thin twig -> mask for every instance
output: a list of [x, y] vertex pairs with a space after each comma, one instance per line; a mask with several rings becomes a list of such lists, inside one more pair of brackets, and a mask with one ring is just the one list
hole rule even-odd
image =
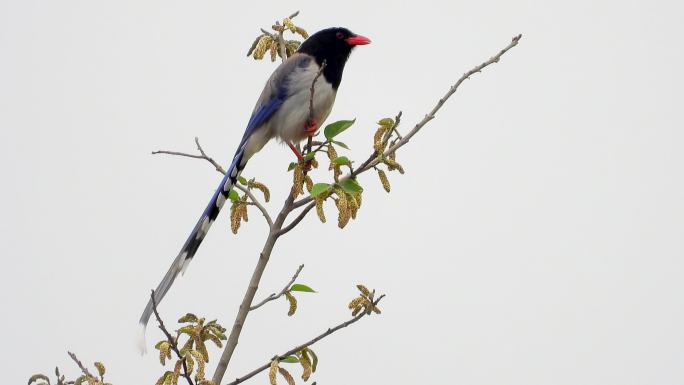
[[[152, 154], [163, 154], [186, 157], [197, 159], [202, 159], [207, 161], [221, 174], [225, 175], [225, 171], [222, 166], [211, 157], [208, 156], [200, 144], [198, 137], [195, 137], [195, 142], [200, 155], [190, 154], [181, 152], [164, 150], [153, 151]], [[260, 210], [268, 224], [269, 228], [273, 225], [273, 221], [266, 208], [250, 190], [242, 185], [236, 184], [233, 187], [241, 191], [247, 195], [251, 201], [252, 204]]]
[[91, 378], [96, 379], [98, 378], [91, 374], [88, 370], [77, 357], [73, 352], [68, 351], [68, 354], [77, 365], [79, 367], [83, 374]]
[[[352, 318], [334, 327], [329, 329], [310, 340], [276, 357], [279, 359], [283, 359], [288, 356], [295, 354], [303, 349], [312, 345], [324, 338], [358, 321], [368, 315], [370, 315], [365, 311]], [[228, 385], [237, 385], [251, 378], [257, 374], [269, 368], [271, 365], [272, 359], [270, 361], [245, 375], [227, 384]], [[378, 299], [373, 302], [374, 305], [377, 305], [385, 295], [381, 295]]]
[[274, 293], [271, 294], [266, 298], [259, 303], [250, 307], [250, 312], [262, 306], [268, 302], [275, 300], [279, 298], [289, 291], [290, 286], [293, 284], [304, 267], [303, 263], [298, 268], [292, 278], [278, 294]]
[[151, 290], [152, 306], [153, 312], [159, 325], [158, 324], [159, 329], [163, 332], [172, 349], [179, 359], [181, 360], [184, 373], [183, 372], [183, 377], [185, 377], [189, 385], [194, 385], [187, 367], [186, 358], [182, 356], [178, 348], [176, 339], [172, 336], [166, 328], [161, 317], [158, 312], [157, 307], [154, 290]]
[[198, 150], [203, 157], [205, 159], [211, 163], [215, 168], [220, 173], [225, 175], [226, 171], [223, 169], [221, 165], [212, 158], [207, 156], [207, 155], [204, 150], [200, 144], [199, 139], [198, 137], [195, 137], [195, 142]]
[[283, 228], [278, 232], [278, 236], [282, 236], [283, 235], [291, 230], [301, 222], [311, 209], [315, 206], [315, 202], [311, 202], [308, 206], [303, 209], [299, 214], [290, 224]]

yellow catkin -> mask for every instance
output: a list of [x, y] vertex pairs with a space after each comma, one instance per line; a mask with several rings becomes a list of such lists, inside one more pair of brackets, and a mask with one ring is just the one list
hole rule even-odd
[[294, 170], [293, 183], [293, 191], [295, 198], [303, 193], [304, 174], [303, 170], [302, 165], [298, 164], [295, 168]]
[[269, 48], [271, 61], [274, 63], [277, 57], [278, 46], [278, 42], [274, 41], [273, 41], [270, 46]]
[[380, 126], [374, 135], [374, 149], [377, 155], [383, 154], [385, 145], [382, 142], [382, 140], [383, 136], [387, 130], [387, 126]]
[[327, 153], [330, 163], [328, 170], [333, 170], [335, 166], [334, 166], [333, 162], [338, 156], [338, 155], [335, 149], [332, 144], [328, 145]]
[[267, 186], [262, 183], [255, 181], [250, 181], [249, 186], [253, 188], [255, 188], [261, 191], [263, 195], [266, 202], [269, 202], [270, 198], [270, 191]]
[[94, 365], [96, 368], [98, 372], [101, 377], [105, 375], [106, 371], [106, 369], [103, 363], [101, 362], [95, 362]]
[[308, 192], [310, 193], [312, 190], [314, 184], [310, 176], [306, 174], [305, 179], [305, 183], [307, 191]]
[[378, 170], [378, 175], [382, 185], [385, 191], [389, 193], [391, 188], [390, 183], [386, 174], [383, 170]]
[[364, 295], [366, 296], [370, 296], [370, 292], [368, 288], [365, 285], [361, 284], [357, 284], [357, 287], [360, 292]]
[[391, 118], [382, 118], [378, 123], [379, 125], [384, 126], [391, 128], [394, 126], [394, 120]]
[[240, 226], [241, 220], [241, 214], [239, 210], [238, 209], [239, 205], [233, 205], [231, 208], [230, 212], [231, 230], [236, 235], [238, 231]]
[[289, 292], [285, 292], [286, 299], [287, 299], [289, 303], [289, 307], [287, 315], [290, 316], [294, 315], [297, 309], [297, 301], [295, 297]]
[[159, 347], [159, 359], [161, 364], [164, 365], [167, 358], [171, 358], [170, 354], [171, 346], [169, 342], [163, 342]]
[[312, 366], [310, 361], [307, 354], [303, 350], [300, 359], [300, 365], [301, 363], [303, 369], [302, 378], [305, 381], [307, 381], [312, 373]]
[[197, 370], [196, 377], [199, 381], [200, 380], [204, 379], [205, 373], [205, 357], [199, 352], [193, 349], [190, 353], [195, 360], [197, 364]]
[[353, 310], [352, 315], [353, 316], [354, 316], [358, 315], [360, 311], [364, 309], [364, 306], [360, 305], [358, 306]]
[[350, 209], [349, 211], [346, 195], [341, 189], [336, 189], [336, 193], [338, 197], [335, 201], [339, 213], [338, 216], [338, 227], [342, 229], [346, 226], [350, 218]]
[[240, 210], [242, 219], [243, 220], [246, 222], [248, 222], [248, 214], [247, 207], [246, 203], [242, 203], [240, 206]]
[[209, 362], [209, 355], [205, 343], [204, 345], [204, 341], [200, 341], [199, 343], [196, 343], [196, 350], [200, 353], [201, 353], [204, 358], [204, 362], [207, 363]]
[[269, 372], [269, 381], [271, 385], [277, 385], [277, 381], [276, 376], [278, 372], [279, 362], [277, 358], [271, 362], [271, 364]]
[[354, 195], [356, 199], [357, 204], [359, 208], [360, 209], [362, 205], [362, 192], [357, 192], [359, 193], [355, 193]]
[[309, 35], [304, 29], [300, 27], [296, 27], [296, 33], [297, 33], [305, 39], [306, 39], [310, 36]]
[[348, 308], [350, 309], [354, 309], [364, 302], [365, 300], [366, 299], [360, 296], [355, 298], [349, 303]]
[[385, 163], [388, 167], [388, 170], [392, 171], [396, 169], [397, 170], [401, 173], [399, 174], [404, 174], [404, 170], [402, 166], [400, 164], [393, 160], [389, 158], [387, 158], [385, 159]]
[[253, 52], [253, 55], [254, 59], [263, 59], [264, 56], [273, 41], [272, 37], [268, 35], [263, 35], [259, 40]]
[[296, 27], [293, 22], [290, 18], [286, 18], [284, 19], [283, 20], [283, 25], [291, 31], [291, 32], [296, 33]]
[[191, 355], [187, 354], [189, 355], [185, 355], [185, 360], [188, 374], [191, 374], [194, 368], [194, 360], [193, 360]]
[[284, 377], [288, 384], [289, 385], [295, 385], [295, 381], [291, 374], [285, 369], [279, 367], [278, 370], [280, 374]]
[[247, 56], [248, 57], [252, 55], [258, 43], [264, 35], [262, 34], [263, 35], [259, 35], [253, 42], [248, 51]]
[[359, 207], [356, 199], [354, 195], [350, 194], [347, 194], [348, 208], [350, 215], [352, 219], [356, 219], [357, 214]]
[[172, 380], [172, 384], [175, 385], [177, 385], [180, 374], [180, 373], [182, 366], [182, 360], [178, 360], [175, 365], [174, 368]]
[[319, 218], [322, 223], [325, 223], [326, 221], [323, 205], [324, 201], [325, 200], [318, 197], [315, 199], [316, 207], [316, 211]]
[[[168, 371], [159, 378], [155, 384], [156, 385], [163, 385], [166, 380]], [[79, 385], [81, 384], [77, 382], [75, 382]], [[80, 377], [79, 378], [80, 380]], [[82, 384], [82, 381], [81, 382]]]

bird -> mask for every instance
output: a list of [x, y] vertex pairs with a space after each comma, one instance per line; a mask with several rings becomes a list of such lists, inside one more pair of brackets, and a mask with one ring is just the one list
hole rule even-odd
[[[224, 177], [168, 270], [154, 292], [155, 303], [159, 303], [166, 294], [179, 274], [184, 273], [226, 201], [230, 192], [250, 158], [263, 148], [265, 144], [274, 138], [288, 145], [300, 161], [304, 159], [295, 144], [313, 135], [331, 112], [342, 77], [345, 65], [352, 51], [356, 46], [369, 44], [371, 40], [364, 36], [353, 33], [347, 28], [335, 27], [318, 31], [305, 40], [294, 53], [279, 65], [269, 78], [255, 105], [246, 127], [245, 131]], [[153, 302], [151, 297], [139, 320], [142, 334], [140, 339], [141, 351], [145, 352], [144, 337], [146, 326], [153, 312]], [[314, 84], [313, 117], [310, 116], [311, 85]]]

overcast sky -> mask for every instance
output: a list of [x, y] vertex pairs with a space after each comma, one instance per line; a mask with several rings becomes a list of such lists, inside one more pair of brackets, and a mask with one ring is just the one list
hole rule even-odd
[[[242, 375], [277, 354], [350, 317], [346, 306], [360, 282], [387, 295], [382, 312], [313, 346], [321, 360], [313, 379], [320, 384], [684, 384], [684, 173], [682, 100], [684, 56], [680, 1], [411, 1], [321, 2], [89, 0], [79, 1], [0, 0], [0, 242], [4, 248], [0, 288], [3, 383], [20, 384], [36, 371], [50, 373], [56, 364], [75, 377], [77, 371], [65, 353], [73, 349], [83, 361], [105, 361], [113, 384], [152, 384], [163, 371], [153, 353], [141, 358], [135, 351], [136, 323], [149, 295], [172, 261], [221, 177], [201, 161], [149, 155], [153, 149], [194, 150], [193, 137], [199, 136], [207, 151], [225, 165], [236, 148], [254, 103], [275, 65], [244, 57], [259, 29], [298, 9], [297, 22], [312, 32], [328, 26], [346, 26], [374, 42], [353, 52], [330, 120], [357, 118], [357, 124], [343, 135], [351, 158], [363, 161], [370, 151], [376, 120], [403, 111], [403, 130], [413, 127], [461, 74], [505, 46], [519, 32], [525, 37], [500, 63], [469, 79], [432, 122], [397, 156], [408, 172], [390, 176], [393, 190], [387, 195], [370, 172], [359, 180], [366, 190], [359, 217], [341, 232], [332, 220], [323, 225], [312, 215], [277, 244], [257, 297], [279, 290], [301, 262], [306, 265], [299, 279], [319, 292], [300, 296], [299, 313], [288, 319], [284, 299], [251, 313], [226, 379]], [[229, 328], [266, 235], [266, 226], [255, 210], [237, 237], [230, 233], [227, 215], [222, 214], [184, 276], [178, 280], [159, 309], [170, 324], [186, 310], [217, 319]], [[257, 177], [272, 187], [271, 211], [279, 209], [289, 185], [290, 150], [273, 142], [252, 159], [244, 175]], [[148, 347], [162, 337], [153, 326], [148, 333]], [[251, 382], [268, 383], [264, 372]], [[211, 372], [220, 352], [214, 348]]]

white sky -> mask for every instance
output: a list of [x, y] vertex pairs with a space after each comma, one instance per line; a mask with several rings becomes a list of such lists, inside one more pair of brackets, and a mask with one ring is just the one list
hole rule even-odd
[[[347, 305], [360, 281], [387, 294], [382, 313], [314, 346], [322, 361], [313, 379], [320, 384], [675, 384], [684, 382], [684, 205], [682, 103], [684, 57], [681, 3], [673, 1], [606, 1], [356, 2], [100, 1], [0, 1], [0, 238], [5, 262], [0, 281], [3, 383], [23, 383], [33, 372], [51, 372], [56, 364], [75, 376], [65, 350], [72, 349], [85, 361], [104, 360], [115, 385], [153, 383], [162, 371], [153, 354], [140, 358], [133, 349], [137, 320], [152, 289], [165, 272], [221, 177], [205, 163], [149, 155], [153, 149], [194, 150], [193, 137], [198, 135], [209, 152], [224, 164], [232, 154], [254, 103], [274, 64], [247, 59], [244, 54], [260, 28], [297, 9], [303, 11], [297, 21], [311, 31], [340, 24], [373, 39], [373, 44], [358, 49], [350, 59], [331, 119], [357, 118], [357, 124], [343, 137], [359, 162], [369, 153], [375, 120], [404, 111], [404, 130], [420, 119], [459, 75], [505, 46], [515, 34], [524, 33], [522, 43], [495, 66], [465, 83], [436, 118], [398, 157], [408, 170], [406, 176], [391, 175], [393, 191], [387, 196], [371, 173], [360, 179], [366, 190], [360, 217], [341, 232], [332, 221], [322, 226], [313, 215], [279, 242], [257, 297], [279, 290], [301, 262], [306, 265], [300, 279], [320, 293], [300, 296], [300, 312], [288, 319], [284, 300], [271, 304], [250, 315], [227, 378], [244, 374], [264, 361], [348, 317]], [[230, 233], [226, 214], [221, 216], [184, 277], [174, 286], [160, 309], [169, 323], [187, 310], [220, 320], [229, 328], [265, 237], [265, 225], [255, 210], [237, 238]], [[260, 177], [273, 189], [272, 211], [279, 208], [291, 177], [284, 171], [292, 157], [287, 148], [270, 143], [249, 165], [244, 175]], [[264, 373], [252, 382], [268, 383]], [[148, 340], [160, 339], [152, 328]]]

